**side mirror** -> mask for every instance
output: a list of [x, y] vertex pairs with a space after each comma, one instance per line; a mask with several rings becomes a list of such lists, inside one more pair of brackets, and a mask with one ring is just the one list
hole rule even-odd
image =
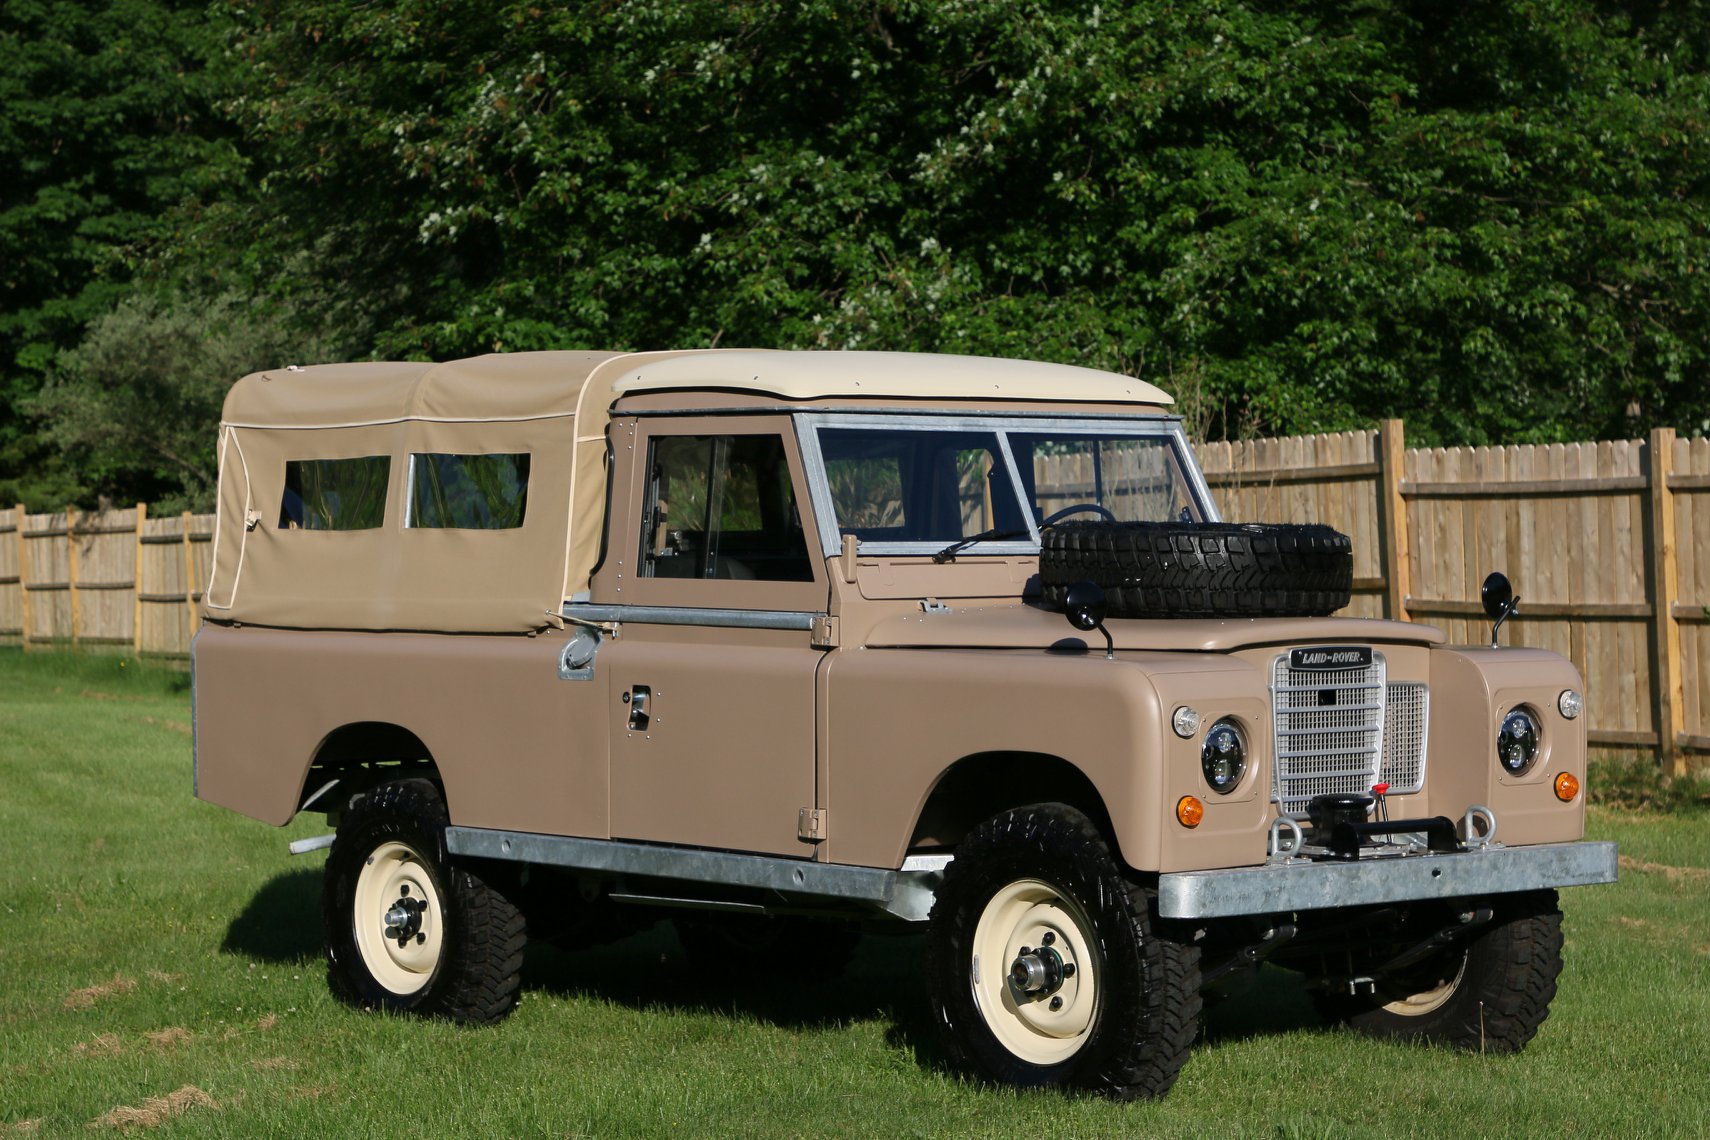
[[1495, 649], [1498, 645], [1498, 633], [1502, 624], [1516, 612], [1520, 599], [1514, 595], [1512, 584], [1502, 572], [1494, 572], [1486, 577], [1481, 586], [1481, 602], [1484, 612], [1493, 622], [1491, 637], [1491, 647]]
[[1074, 628], [1086, 632], [1097, 630], [1103, 634], [1107, 643], [1107, 659], [1114, 659], [1114, 641], [1103, 623], [1108, 611], [1108, 601], [1102, 588], [1090, 580], [1083, 580], [1070, 587], [1065, 597], [1065, 617]]
[[1089, 580], [1084, 580], [1070, 587], [1066, 595], [1065, 612], [1071, 625], [1082, 631], [1096, 630], [1103, 622], [1108, 612], [1108, 601], [1101, 587]]

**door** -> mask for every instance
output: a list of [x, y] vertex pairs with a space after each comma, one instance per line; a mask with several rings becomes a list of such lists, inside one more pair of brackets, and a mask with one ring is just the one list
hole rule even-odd
[[825, 610], [828, 592], [823, 559], [810, 556], [806, 535], [815, 533], [794, 442], [782, 418], [742, 417], [715, 421], [668, 419], [638, 424], [629, 518], [616, 541], [634, 556], [622, 581], [621, 634], [601, 650], [612, 716], [611, 817], [612, 837], [811, 857], [813, 846], [797, 836], [800, 813], [815, 806], [815, 675], [825, 653], [812, 647], [812, 615]]

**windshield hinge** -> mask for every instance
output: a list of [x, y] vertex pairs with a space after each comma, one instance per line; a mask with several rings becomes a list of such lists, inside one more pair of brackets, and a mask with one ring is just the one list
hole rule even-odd
[[810, 639], [811, 646], [815, 648], [835, 648], [838, 644], [838, 630], [837, 619], [829, 615], [819, 614], [814, 616]]
[[828, 838], [828, 827], [827, 810], [803, 807], [798, 814], [798, 836], [802, 841], [818, 843]]

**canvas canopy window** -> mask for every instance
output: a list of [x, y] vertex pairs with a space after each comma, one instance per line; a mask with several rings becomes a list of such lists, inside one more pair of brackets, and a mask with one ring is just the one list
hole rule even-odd
[[[378, 363], [322, 366], [255, 374], [235, 385], [226, 403], [220, 443], [221, 481], [213, 576], [205, 605], [211, 618], [293, 627], [504, 632], [541, 628], [569, 594], [573, 561], [585, 579], [598, 545], [573, 550], [571, 527], [580, 399], [591, 375], [617, 353], [532, 353], [487, 357], [439, 365]], [[593, 417], [591, 495], [603, 496], [606, 394]]]

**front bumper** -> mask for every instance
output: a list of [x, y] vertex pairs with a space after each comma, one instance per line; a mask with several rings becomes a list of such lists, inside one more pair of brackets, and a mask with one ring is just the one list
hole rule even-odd
[[1300, 860], [1257, 867], [1161, 874], [1159, 882], [1159, 912], [1162, 917], [1196, 919], [1293, 912], [1431, 899], [1482, 896], [1547, 888], [1614, 882], [1617, 877], [1617, 848], [1614, 842], [1575, 842], [1514, 847], [1495, 846], [1466, 852], [1412, 855], [1350, 862]]

